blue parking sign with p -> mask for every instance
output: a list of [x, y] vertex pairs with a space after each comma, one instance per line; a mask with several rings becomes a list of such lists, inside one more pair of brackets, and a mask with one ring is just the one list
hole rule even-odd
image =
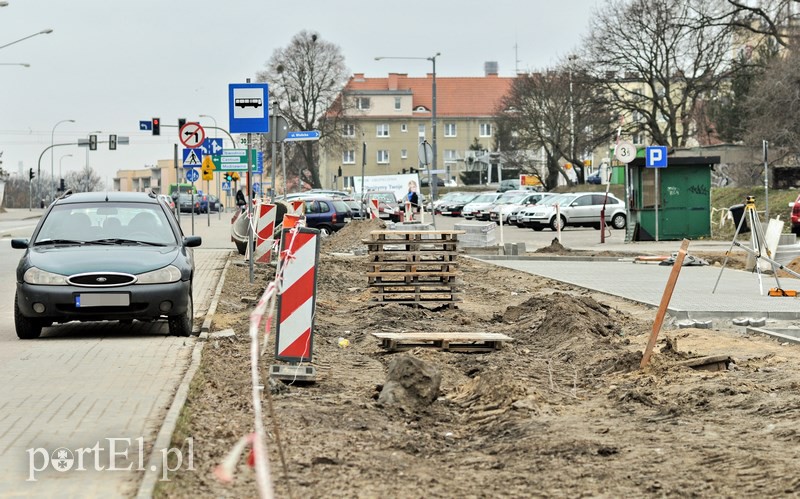
[[650, 146], [646, 148], [646, 162], [645, 166], [649, 168], [667, 168], [667, 146]]

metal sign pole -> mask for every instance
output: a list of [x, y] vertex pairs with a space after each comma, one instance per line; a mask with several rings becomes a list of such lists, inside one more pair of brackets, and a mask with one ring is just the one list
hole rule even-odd
[[253, 213], [252, 204], [251, 178], [252, 172], [251, 151], [250, 147], [251, 141], [251, 133], [247, 133], [247, 146], [246, 150], [247, 160], [247, 194], [246, 199], [248, 200], [247, 205], [248, 229], [248, 249], [250, 256], [248, 259], [249, 265], [249, 281], [252, 285], [254, 281], [254, 251], [253, 244], [254, 236], [252, 228]]
[[178, 222], [180, 226], [180, 187], [181, 181], [179, 173], [178, 158], [178, 145], [174, 143], [174, 161], [176, 176], [176, 191], [178, 194], [175, 204], [175, 206]]
[[764, 179], [765, 201], [765, 220], [769, 221], [769, 212], [768, 189], [768, 141], [764, 140], [762, 142], [763, 151], [764, 171]]
[[659, 168], [655, 168], [655, 188], [654, 186], [655, 194], [655, 241], [658, 242], [659, 240]]
[[210, 191], [209, 182], [210, 181], [206, 180], [206, 191], [205, 195], [207, 199], [207, 226], [210, 227], [210, 214], [211, 210], [210, 201]]

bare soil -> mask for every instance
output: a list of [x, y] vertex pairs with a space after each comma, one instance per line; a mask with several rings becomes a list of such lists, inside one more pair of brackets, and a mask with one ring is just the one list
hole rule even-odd
[[[464, 295], [457, 309], [413, 308], [401, 305], [371, 306], [365, 271], [366, 257], [340, 254], [359, 249], [379, 222], [357, 222], [322, 242], [313, 345], [317, 383], [273, 386], [263, 404], [273, 404], [274, 416], [265, 415], [275, 497], [619, 497], [667, 496], [694, 497], [765, 497], [800, 494], [800, 476], [794, 471], [800, 455], [800, 348], [762, 336], [732, 330], [674, 329], [665, 325], [650, 365], [643, 370], [638, 367], [653, 324], [655, 309], [467, 258], [460, 258]], [[238, 336], [208, 341], [175, 441], [193, 436], [195, 471], [179, 471], [157, 491], [163, 497], [256, 497], [254, 473], [242, 455], [233, 484], [218, 483], [212, 472], [239, 438], [253, 430], [250, 384], [248, 317], [254, 305], [247, 297], [260, 296], [275, 269], [259, 265], [253, 285], [239, 255], [233, 255], [212, 330], [233, 328]], [[515, 340], [490, 353], [456, 353], [421, 347], [402, 353], [387, 353], [372, 332], [490, 332], [506, 334]], [[408, 355], [435, 369], [441, 376], [440, 393], [432, 403], [389, 405], [378, 402], [391, 360]], [[687, 359], [717, 355], [731, 357], [728, 370], [713, 372], [686, 367]], [[272, 364], [272, 343], [262, 364]]]

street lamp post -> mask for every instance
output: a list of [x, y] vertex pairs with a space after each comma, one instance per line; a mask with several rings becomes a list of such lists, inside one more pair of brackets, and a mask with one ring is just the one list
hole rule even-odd
[[53, 29], [46, 29], [41, 31], [22, 38], [11, 42], [4, 45], [0, 46], [0, 49], [7, 47], [33, 37], [43, 34], [49, 34], [53, 32]]
[[[442, 54], [439, 52], [430, 57], [387, 57], [385, 56], [375, 57], [375, 60], [392, 59], [408, 59], [427, 60], [432, 62], [432, 111], [431, 115], [432, 129], [432, 154], [433, 156], [430, 168], [435, 171], [437, 167], [437, 98], [436, 75], [436, 58]], [[437, 189], [435, 177], [430, 181], [431, 195], [432, 201], [435, 201]]]
[[573, 90], [573, 62], [577, 59], [577, 55], [571, 55], [568, 57], [569, 83], [569, 101], [570, 123], [570, 156], [571, 154], [570, 163], [575, 159], [575, 143], [574, 120]]
[[[71, 119], [65, 119], [67, 120], [62, 120], [56, 123], [53, 127], [51, 133], [51, 147], [53, 146], [54, 142], [54, 136], [55, 130], [58, 125], [62, 123], [75, 123], [75, 120]], [[53, 157], [53, 150], [51, 149], [51, 182], [54, 178]], [[51, 200], [55, 198], [55, 186], [52, 195]], [[40, 181], [41, 183], [41, 178]]]
[[59, 163], [59, 178], [63, 178], [62, 175], [62, 162], [65, 157], [73, 157], [73, 155], [71, 154], [67, 154], [62, 156], [61, 157]]
[[[205, 114], [201, 114], [197, 117], [204, 118], [208, 118], [212, 120], [214, 124], [214, 138], [218, 137], [217, 136], [217, 121], [213, 116]], [[221, 203], [221, 173], [218, 173], [217, 178], [218, 181], [217, 186], [217, 195]], [[211, 211], [210, 202], [210, 198], [207, 204], [208, 208], [208, 218], [207, 220], [210, 227], [210, 215]], [[218, 220], [221, 219], [221, 214], [218, 208]], [[209, 190], [208, 180], [205, 189]]]

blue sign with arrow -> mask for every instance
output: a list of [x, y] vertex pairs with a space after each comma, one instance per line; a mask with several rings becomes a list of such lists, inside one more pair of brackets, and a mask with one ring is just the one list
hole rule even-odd
[[320, 140], [320, 132], [316, 130], [311, 130], [309, 131], [291, 131], [287, 132], [286, 136], [285, 141], [299, 141]]
[[148, 121], [139, 121], [139, 130], [144, 130], [148, 131], [152, 130], [152, 121], [146, 120]]
[[191, 182], [196, 182], [199, 178], [199, 174], [197, 170], [193, 168], [186, 171], [186, 179]]

